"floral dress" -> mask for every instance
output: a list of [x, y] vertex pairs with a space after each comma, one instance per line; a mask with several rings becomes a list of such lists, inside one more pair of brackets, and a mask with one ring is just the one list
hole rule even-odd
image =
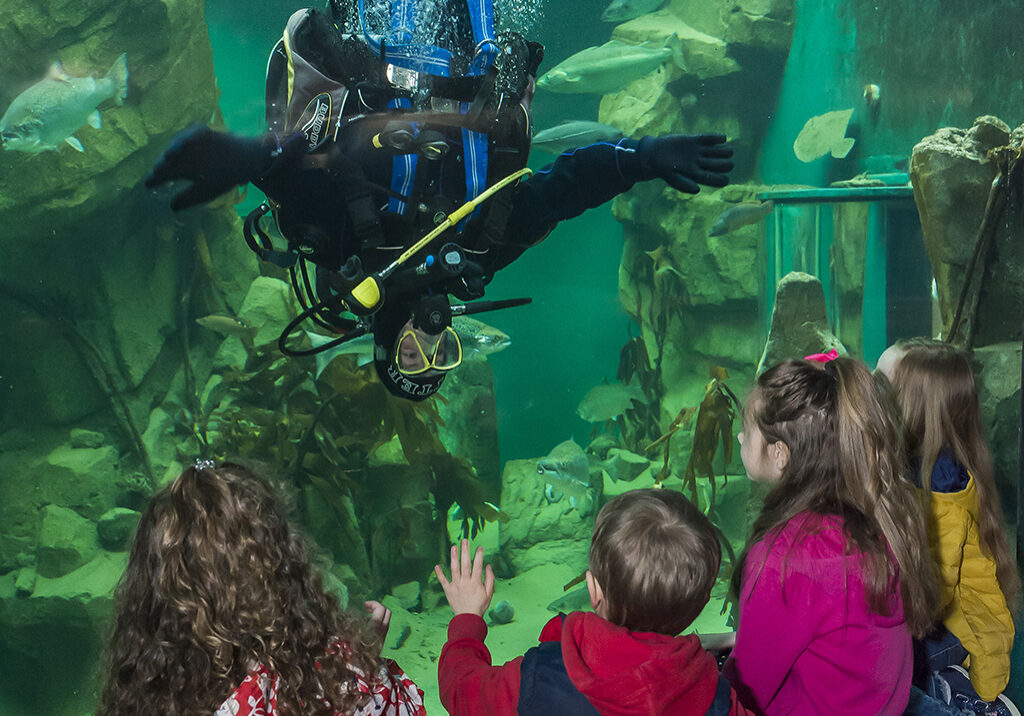
[[[359, 692], [372, 695], [370, 701], [362, 708], [354, 712], [352, 716], [425, 716], [422, 690], [391, 660], [386, 660], [372, 686], [367, 683], [361, 672], [354, 670], [357, 675], [356, 686]], [[277, 716], [277, 696], [280, 678], [261, 665], [252, 671], [215, 712], [214, 716]]]

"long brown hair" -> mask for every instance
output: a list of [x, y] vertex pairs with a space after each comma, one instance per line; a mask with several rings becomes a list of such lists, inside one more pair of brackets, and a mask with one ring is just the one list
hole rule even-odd
[[973, 478], [978, 498], [978, 527], [982, 546], [995, 563], [998, 582], [1010, 610], [1017, 611], [1020, 606], [1020, 579], [1011, 556], [995, 480], [992, 457], [983, 431], [976, 385], [968, 353], [942, 341], [916, 339], [896, 344], [903, 352], [894, 370], [894, 385], [898, 402], [904, 418], [906, 443], [910, 456], [920, 459], [920, 483], [926, 494], [931, 495], [930, 477], [941, 450], [950, 449]]
[[766, 498], [732, 582], [737, 592], [750, 546], [774, 534], [802, 511], [841, 517], [848, 544], [864, 555], [865, 579], [869, 607], [878, 614], [884, 611], [892, 579], [898, 575], [906, 621], [914, 636], [923, 636], [933, 622], [937, 606], [937, 580], [928, 553], [923, 511], [911, 487], [902, 477], [901, 438], [894, 413], [881, 398], [866, 367], [858, 361], [841, 356], [824, 364], [790, 359], [763, 372], [748, 403], [745, 419], [755, 422], [767, 444], [782, 441], [789, 449], [789, 458], [780, 478]]
[[[265, 481], [240, 465], [226, 463], [219, 468], [190, 467], [152, 499], [141, 518], [127, 566], [116, 593], [116, 620], [108, 651], [109, 668], [99, 713], [105, 716], [131, 716], [155, 713], [210, 716], [255, 666], [263, 665], [279, 677], [278, 708], [282, 714], [314, 714], [349, 713], [363, 704], [367, 697], [356, 692], [353, 666], [371, 678], [380, 669], [379, 645], [364, 626], [344, 614], [311, 565], [304, 543], [289, 522], [283, 502]], [[335, 657], [326, 656], [339, 638], [349, 645], [350, 653]]]

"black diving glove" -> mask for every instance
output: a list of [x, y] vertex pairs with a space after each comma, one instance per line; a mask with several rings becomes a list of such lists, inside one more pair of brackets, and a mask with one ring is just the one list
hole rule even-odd
[[640, 140], [636, 150], [643, 179], [661, 178], [678, 191], [694, 194], [699, 192], [699, 184], [716, 187], [724, 187], [729, 183], [728, 173], [735, 166], [730, 159], [734, 153], [731, 148], [723, 146], [727, 138], [721, 134], [706, 133], [698, 135], [673, 134], [656, 137], [646, 136]]
[[280, 154], [303, 144], [295, 142], [293, 136], [280, 147], [276, 136], [272, 134], [254, 138], [216, 131], [201, 125], [194, 125], [177, 134], [145, 179], [145, 187], [152, 188], [174, 180], [191, 180], [192, 185], [176, 194], [171, 200], [171, 210], [178, 211], [208, 202], [236, 186], [250, 182], [267, 172]]

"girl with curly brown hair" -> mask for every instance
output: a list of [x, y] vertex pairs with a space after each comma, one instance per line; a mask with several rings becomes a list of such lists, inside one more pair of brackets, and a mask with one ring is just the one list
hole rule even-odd
[[379, 656], [391, 613], [377, 602], [366, 602], [375, 631], [343, 612], [310, 563], [305, 545], [289, 521], [282, 501], [267, 483], [239, 464], [206, 462], [185, 469], [180, 476], [153, 498], [141, 518], [127, 566], [116, 593], [116, 623], [108, 650], [109, 668], [99, 713], [103, 716], [130, 716], [157, 713], [179, 716], [289, 716], [298, 714], [423, 716], [422, 692], [392, 661]]

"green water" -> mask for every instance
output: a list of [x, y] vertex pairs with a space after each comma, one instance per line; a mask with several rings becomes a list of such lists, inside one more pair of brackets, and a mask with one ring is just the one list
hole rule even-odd
[[[778, 280], [792, 269], [816, 275], [822, 281], [829, 327], [851, 352], [871, 364], [888, 342], [932, 329], [931, 277], [963, 270], [967, 248], [934, 271], [924, 247], [912, 197], [903, 197], [900, 214], [877, 202], [829, 203], [778, 206], [766, 220], [714, 239], [706, 231], [727, 205], [793, 186], [821, 189], [834, 180], [896, 172], [920, 139], [947, 125], [967, 129], [978, 115], [993, 114], [1013, 128], [1024, 122], [1024, 56], [1017, 45], [1024, 12], [1017, 0], [898, 3], [822, 0], [675, 2], [661, 12], [708, 35], [729, 35], [722, 56], [736, 63], [736, 71], [661, 69], [616, 96], [536, 94], [532, 110], [536, 130], [570, 119], [613, 121], [629, 135], [726, 130], [738, 152], [732, 187], [686, 200], [652, 182], [562, 225], [493, 280], [487, 298], [531, 297], [531, 304], [482, 316], [510, 337], [511, 346], [463, 369], [473, 400], [452, 393], [416, 417], [444, 450], [471, 463], [485, 496], [520, 522], [557, 511], [558, 538], [534, 543], [500, 522], [488, 522], [475, 540], [501, 568], [495, 599], [514, 603], [516, 620], [493, 627], [487, 643], [497, 664], [532, 647], [563, 586], [585, 569], [591, 515], [547, 500], [534, 463], [564, 440], [615, 446], [650, 462], [638, 475], [600, 481], [603, 498], [649, 484], [665, 468], [668, 488], [682, 490], [694, 426], [678, 429], [667, 452], [645, 450], [680, 413], [702, 401], [710, 375], [721, 367], [741, 400], [751, 385], [764, 346]], [[336, 385], [307, 381], [311, 361], [255, 366], [223, 405], [221, 381], [240, 380], [243, 344], [196, 326], [195, 319], [213, 311], [266, 319], [266, 340], [275, 338], [273, 300], [285, 275], [257, 265], [234, 222], [264, 198], [254, 187], [236, 207], [171, 215], [167, 191], [145, 191], [140, 180], [176, 131], [220, 113], [229, 130], [251, 136], [263, 131], [265, 59], [298, 2], [225, 0], [39, 1], [0, 0], [9, 22], [0, 27], [0, 104], [8, 105], [59, 57], [71, 76], [101, 75], [120, 52], [127, 52], [130, 82], [124, 108], [100, 105], [103, 126], [75, 132], [87, 151], [0, 154], [0, 472], [0, 716], [81, 716], [95, 707], [113, 587], [126, 563], [125, 543], [102, 535], [199, 453], [287, 461], [285, 445], [300, 442], [302, 420], [332, 400]], [[380, 403], [347, 396], [322, 415], [336, 447], [318, 455], [358, 484], [325, 491], [300, 470], [292, 473], [302, 500], [297, 518], [320, 546], [339, 594], [387, 600], [395, 615], [385, 654], [396, 659], [427, 693], [428, 713], [437, 713], [436, 664], [450, 613], [429, 570], [462, 525], [430, 510], [429, 477], [403, 457], [397, 439], [378, 446], [366, 435], [381, 418]], [[591, 388], [618, 381], [622, 348], [642, 336], [658, 388], [649, 413], [631, 407], [625, 434], [615, 422], [588, 423], [576, 411]], [[542, 72], [579, 50], [608, 41], [615, 26], [598, 20], [605, 0], [539, 4], [529, 36], [547, 47]], [[1012, 372], [988, 413], [1005, 512], [1015, 517], [1018, 383]], [[716, 452], [716, 520], [736, 550], [742, 549], [752, 502], [735, 443], [730, 465]], [[809, 117], [848, 107], [854, 110], [846, 136], [857, 139], [849, 156], [800, 162], [792, 144]], [[983, 335], [1001, 350], [991, 364], [1012, 363], [1020, 332], [991, 329], [997, 311], [983, 302]], [[726, 630], [721, 586], [693, 628], [704, 631]], [[351, 498], [360, 521], [355, 536], [338, 531], [337, 497]], [[411, 513], [395, 546], [382, 526], [389, 509]], [[1010, 692], [1024, 701], [1024, 658], [1016, 656]], [[880, 110], [870, 110], [861, 93], [872, 82], [882, 89]], [[421, 595], [417, 604], [401, 603], [397, 595], [411, 583]], [[695, 499], [707, 508], [711, 483], [701, 476]], [[199, 424], [203, 400], [223, 425]], [[962, 197], [965, 213], [984, 205], [984, 194]], [[553, 156], [533, 151], [529, 167], [539, 171]], [[666, 77], [679, 81], [683, 100], [665, 90]], [[1022, 297], [1012, 294], [1001, 310], [1013, 315]], [[270, 286], [256, 303], [251, 286]]]

